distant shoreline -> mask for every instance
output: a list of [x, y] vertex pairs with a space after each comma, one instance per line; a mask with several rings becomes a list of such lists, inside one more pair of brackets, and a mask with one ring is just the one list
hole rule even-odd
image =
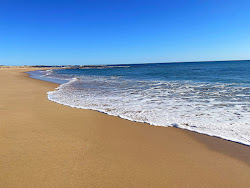
[[71, 64], [65, 65], [22, 65], [18, 66], [14, 65], [0, 65], [0, 68], [9, 68], [13, 67], [20, 68], [69, 68], [83, 66], [89, 67], [108, 66], [121, 66], [132, 65], [149, 64], [166, 64], [183, 63], [198, 63], [215, 62], [231, 62], [236, 61], [234, 62], [250, 61], [250, 60], [222, 60], [210, 61], [204, 60], [206, 61], [184, 61], [164, 62], [160, 62], [136, 63], [117, 64], [94, 64], [96, 65], [83, 64], [69, 65]]

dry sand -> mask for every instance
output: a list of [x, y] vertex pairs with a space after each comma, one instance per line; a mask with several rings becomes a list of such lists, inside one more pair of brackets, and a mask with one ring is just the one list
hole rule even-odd
[[47, 100], [47, 91], [53, 90], [58, 85], [29, 78], [25, 72], [32, 69], [26, 68], [0, 68], [0, 75], [0, 187], [6, 188], [13, 187], [129, 187], [250, 187], [250, 147], [215, 138], [175, 128], [156, 127], [141, 123], [137, 123], [89, 110], [82, 110], [68, 107]]

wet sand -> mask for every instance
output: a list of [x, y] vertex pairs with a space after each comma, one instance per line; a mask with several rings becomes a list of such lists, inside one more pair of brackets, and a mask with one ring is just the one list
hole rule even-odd
[[0, 75], [0, 183], [0, 187], [124, 187], [250, 187], [250, 147], [227, 141], [217, 138], [175, 128], [155, 127], [142, 123], [138, 123], [90, 110], [84, 110], [72, 108], [49, 101], [46, 93], [55, 89], [59, 85], [30, 78], [25, 72], [35, 68], [0, 68]]

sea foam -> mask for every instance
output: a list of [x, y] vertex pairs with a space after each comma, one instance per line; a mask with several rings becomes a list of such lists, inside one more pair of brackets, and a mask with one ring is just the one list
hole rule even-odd
[[144, 122], [157, 126], [176, 127], [209, 135], [214, 136], [248, 145], [250, 145], [250, 88], [242, 85], [231, 83], [210, 83], [186, 81], [162, 81], [123, 79], [125, 78], [110, 76], [80, 76], [66, 79], [71, 80], [61, 85], [54, 91], [48, 92], [48, 99], [61, 104], [77, 108], [95, 110], [133, 121]]

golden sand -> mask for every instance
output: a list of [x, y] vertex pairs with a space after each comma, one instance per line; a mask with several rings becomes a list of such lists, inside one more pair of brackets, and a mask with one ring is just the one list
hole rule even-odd
[[0, 75], [0, 187], [6, 188], [13, 187], [91, 187], [250, 187], [250, 147], [215, 138], [175, 128], [156, 127], [141, 123], [133, 122], [90, 110], [84, 110], [72, 108], [48, 101], [46, 92], [54, 90], [57, 84], [50, 83], [29, 78], [25, 72], [33, 69], [27, 68], [0, 68]]

